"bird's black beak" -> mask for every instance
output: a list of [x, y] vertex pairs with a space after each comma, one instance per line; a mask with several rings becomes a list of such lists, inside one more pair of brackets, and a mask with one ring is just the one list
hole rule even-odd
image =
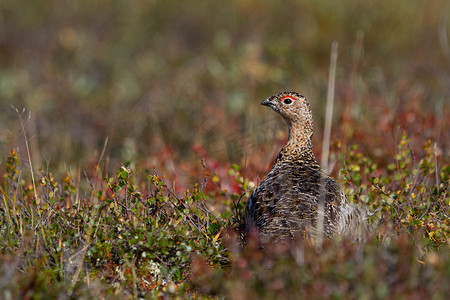
[[267, 106], [272, 107], [273, 103], [268, 99], [270, 98], [268, 98], [264, 99], [261, 103], [261, 105], [263, 105]]

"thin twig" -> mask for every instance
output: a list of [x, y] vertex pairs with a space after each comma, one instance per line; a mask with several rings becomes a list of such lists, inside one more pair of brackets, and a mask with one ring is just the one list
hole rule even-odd
[[435, 141], [434, 146], [434, 153], [435, 169], [435, 176], [436, 184], [436, 188], [440, 187], [439, 186], [440, 181], [439, 176], [437, 156], [437, 144]]
[[[332, 118], [334, 99], [335, 82], [338, 51], [338, 42], [334, 41], [332, 45], [330, 61], [329, 78], [328, 82], [327, 101], [326, 114], [323, 140], [321, 166], [324, 171], [328, 173], [328, 163], [330, 142]], [[326, 180], [327, 176], [324, 172], [321, 177], [319, 201], [318, 205], [317, 230], [317, 241], [316, 245], [318, 249], [321, 249], [322, 245], [324, 230], [324, 222], [325, 200], [327, 191], [326, 186]]]
[[206, 167], [206, 165], [205, 158], [202, 158], [201, 160], [203, 175], [203, 181], [201, 185], [199, 190], [202, 191], [203, 191], [203, 190], [206, 186], [207, 181], [206, 170], [207, 172]]
[[[22, 116], [25, 111], [25, 109], [23, 109], [21, 114], [20, 115], [18, 109], [11, 105], [11, 106], [16, 112], [19, 119], [23, 134], [27, 152], [28, 159], [30, 167], [30, 170], [33, 187], [35, 198], [37, 202], [38, 200], [34, 175], [33, 166], [32, 162], [31, 157], [28, 140], [25, 129], [22, 119]], [[29, 119], [31, 116], [32, 115], [29, 115]]]
[[447, 14], [444, 13], [441, 18], [440, 24], [438, 28], [438, 35], [439, 41], [443, 55], [447, 58], [446, 59], [450, 61], [450, 47], [448, 39], [447, 30]]
[[[395, 199], [391, 197], [391, 196], [381, 189], [378, 184], [374, 184], [376, 185], [373, 185], [377, 190], [390, 199], [391, 199], [394, 203]], [[396, 215], [398, 213], [398, 209], [394, 206], [386, 202], [383, 202], [383, 204], [385, 204], [392, 208], [396, 211]]]
[[[182, 212], [183, 212], [183, 210], [187, 208], [185, 204], [181, 202], [181, 201], [177, 195], [170, 189], [164, 181], [164, 180], [161, 179], [163, 186], [169, 193], [171, 195], [178, 201], [176, 202], [180, 205], [176, 205], [169, 197], [169, 201], [173, 206], [176, 209]], [[194, 221], [192, 217], [187, 214], [185, 215], [187, 218], [191, 223], [199, 232], [203, 233], [203, 232], [196, 222]], [[154, 175], [157, 176], [158, 176], [155, 170], [154, 171]], [[181, 210], [180, 208], [179, 206], [181, 206]]]

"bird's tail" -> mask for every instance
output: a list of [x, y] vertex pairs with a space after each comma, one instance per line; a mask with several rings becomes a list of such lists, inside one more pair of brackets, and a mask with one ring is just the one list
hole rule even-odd
[[351, 204], [347, 204], [347, 205], [341, 208], [341, 217], [339, 221], [339, 226], [337, 231], [338, 235], [349, 236], [357, 242], [363, 242], [365, 239], [369, 231], [368, 219], [377, 212], [371, 213], [364, 207], [359, 207]]

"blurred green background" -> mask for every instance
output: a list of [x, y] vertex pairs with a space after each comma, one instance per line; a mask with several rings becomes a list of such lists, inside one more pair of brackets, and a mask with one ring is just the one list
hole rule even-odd
[[[144, 167], [172, 162], [189, 162], [205, 153], [218, 162], [241, 162], [257, 153], [266, 153], [257, 157], [271, 160], [287, 135], [283, 122], [272, 112], [258, 105], [262, 99], [283, 90], [299, 91], [310, 99], [315, 119], [315, 139], [320, 151], [331, 42], [338, 41], [339, 47], [333, 137], [360, 144], [368, 154], [382, 157], [395, 149], [396, 141], [389, 142], [400, 128], [418, 139], [432, 139], [448, 159], [448, 108], [450, 85], [450, 2], [446, 0], [429, 1], [419, 0], [281, 1], [273, 0], [205, 1], [144, 0], [126, 1], [86, 0], [72, 1], [64, 0], [28, 1], [0, 1], [0, 150], [2, 162], [11, 147], [18, 147], [24, 157], [24, 140], [18, 116], [10, 105], [26, 112], [22, 115], [35, 164], [56, 171], [63, 171], [69, 166], [84, 165], [99, 157], [107, 138], [106, 154], [113, 169], [126, 160], [134, 160]], [[267, 168], [269, 161], [260, 162], [262, 168]]]

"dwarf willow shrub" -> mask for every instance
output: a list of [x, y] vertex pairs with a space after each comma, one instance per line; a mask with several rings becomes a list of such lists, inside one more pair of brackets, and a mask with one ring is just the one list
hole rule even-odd
[[397, 147], [397, 151], [392, 162], [387, 165], [386, 170], [382, 170], [369, 158], [358, 152], [356, 145], [349, 153], [343, 173], [345, 191], [353, 202], [361, 202], [374, 212], [380, 211], [373, 220], [383, 218], [390, 221], [396, 230], [405, 230], [411, 234], [420, 233], [425, 245], [433, 247], [441, 247], [450, 243], [449, 223], [449, 217], [450, 197], [448, 193], [450, 172], [449, 164], [438, 165], [435, 151], [429, 141], [423, 146], [425, 156], [418, 161], [410, 145], [410, 139], [404, 133]]
[[61, 182], [57, 182], [51, 173], [41, 175], [35, 186], [26, 184], [22, 177], [19, 158], [13, 150], [6, 162], [5, 183], [1, 190], [0, 219], [1, 234], [0, 247], [2, 254], [19, 254], [22, 270], [34, 270], [39, 274], [45, 269], [47, 282], [68, 282], [67, 289], [74, 293], [75, 283], [98, 279], [105, 283], [110, 283], [108, 290], [115, 293], [124, 289], [131, 290], [134, 296], [152, 292], [159, 293], [170, 284], [171, 292], [180, 294], [184, 291], [183, 283], [188, 276], [192, 257], [196, 255], [213, 265], [220, 266], [228, 263], [228, 254], [219, 239], [225, 220], [215, 215], [206, 207], [205, 202], [208, 198], [197, 184], [180, 197], [175, 194], [156, 173], [148, 174], [146, 181], [147, 188], [144, 192], [137, 187], [132, 170], [123, 165], [114, 177], [90, 182], [92, 188], [91, 195], [82, 198], [70, 174], [66, 174]]
[[[155, 172], [148, 172], [138, 185], [133, 171], [127, 164], [121, 167], [115, 176], [103, 178], [97, 174], [85, 177], [90, 190], [82, 191], [81, 185], [69, 172], [59, 181], [49, 172], [35, 176], [31, 182], [23, 172], [16, 152], [12, 150], [5, 163], [4, 183], [0, 188], [0, 291], [0, 297], [21, 298], [31, 295], [42, 298], [68, 297], [77, 298], [145, 297], [222, 296], [256, 298], [274, 298], [281, 295], [287, 298], [297, 295], [343, 298], [360, 298], [364, 295], [381, 299], [389, 295], [434, 295], [436, 299], [444, 299], [448, 271], [449, 213], [450, 206], [448, 192], [450, 166], [439, 163], [431, 143], [424, 144], [424, 157], [416, 158], [409, 145], [409, 139], [404, 134], [392, 159], [382, 168], [355, 148], [348, 153], [342, 173], [344, 189], [350, 200], [365, 206], [374, 213], [371, 219], [371, 231], [366, 244], [357, 247], [349, 241], [330, 240], [325, 242], [322, 251], [304, 244], [287, 249], [272, 246], [262, 250], [251, 239], [244, 248], [240, 247], [238, 235], [229, 232], [226, 228], [233, 227], [242, 233], [244, 203], [256, 185], [244, 177], [238, 165], [232, 165], [227, 180], [214, 175], [212, 181], [214, 188], [206, 194], [203, 188], [205, 181], [179, 195], [166, 185], [164, 178]], [[221, 205], [212, 212], [207, 205], [208, 201]], [[220, 188], [222, 179], [228, 190]]]

